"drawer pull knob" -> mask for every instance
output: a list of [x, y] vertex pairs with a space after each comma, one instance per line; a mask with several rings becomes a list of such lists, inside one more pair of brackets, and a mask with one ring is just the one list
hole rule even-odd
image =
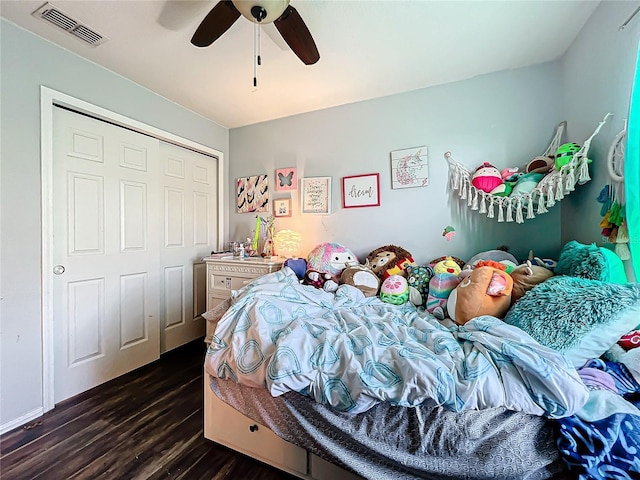
[[258, 425], [254, 424], [254, 425], [249, 426], [249, 430], [252, 432], [254, 432], [258, 430]]

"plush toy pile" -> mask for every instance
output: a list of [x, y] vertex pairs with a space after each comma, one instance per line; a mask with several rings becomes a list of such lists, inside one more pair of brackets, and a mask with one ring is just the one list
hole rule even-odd
[[381, 300], [398, 306], [408, 302], [440, 319], [450, 318], [461, 325], [478, 315], [490, 315], [501, 318], [510, 306], [536, 285], [553, 275], [553, 271], [540, 264], [555, 263], [550, 260], [532, 259], [521, 266], [505, 247], [478, 253], [466, 262], [454, 256], [437, 257], [425, 265], [417, 265], [409, 251], [397, 245], [385, 245], [374, 250], [367, 255], [365, 263], [361, 264], [357, 257], [349, 248], [334, 242], [326, 242], [318, 245], [311, 251], [306, 259], [287, 259], [284, 264], [292, 268], [302, 283], [334, 293], [342, 283], [359, 289], [366, 297], [378, 296]]
[[508, 167], [501, 171], [488, 162], [485, 162], [476, 169], [471, 178], [471, 184], [477, 189], [489, 194], [501, 197], [529, 194], [553, 172], [560, 172], [562, 168], [569, 163], [575, 154], [579, 152], [580, 146], [575, 143], [566, 143], [559, 146], [554, 155], [545, 156], [537, 156], [522, 167]]

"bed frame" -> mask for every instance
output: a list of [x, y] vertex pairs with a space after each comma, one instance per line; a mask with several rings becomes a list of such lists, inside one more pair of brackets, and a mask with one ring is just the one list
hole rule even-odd
[[311, 480], [361, 480], [361, 477], [332, 464], [312, 453], [280, 438], [268, 428], [239, 412], [218, 398], [208, 384], [209, 377], [205, 372], [204, 377], [204, 436], [208, 439], [268, 464], [302, 479]]

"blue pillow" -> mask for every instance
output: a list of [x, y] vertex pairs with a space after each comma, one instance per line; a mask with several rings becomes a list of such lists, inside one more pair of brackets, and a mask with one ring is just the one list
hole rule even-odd
[[627, 282], [627, 278], [622, 260], [612, 251], [603, 247], [598, 247], [594, 244], [586, 245], [574, 240], [570, 241], [562, 248], [558, 262], [554, 270], [555, 275], [565, 275], [589, 279], [622, 284]]
[[640, 323], [640, 283], [618, 284], [567, 276], [555, 276], [538, 285], [528, 292], [517, 302], [511, 308], [504, 319], [506, 323], [519, 327], [540, 343], [561, 353], [576, 367], [581, 367], [589, 358], [597, 358], [617, 342], [621, 336], [636, 328]]

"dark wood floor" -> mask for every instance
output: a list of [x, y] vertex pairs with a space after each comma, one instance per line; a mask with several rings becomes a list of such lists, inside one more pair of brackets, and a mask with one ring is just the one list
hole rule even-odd
[[0, 436], [0, 476], [3, 480], [16, 479], [178, 479], [193, 480], [204, 479], [291, 480], [293, 477], [231, 450], [208, 441], [203, 436], [203, 417], [202, 368], [205, 349], [201, 339], [162, 355], [160, 360], [61, 403], [56, 408], [29, 424]]

